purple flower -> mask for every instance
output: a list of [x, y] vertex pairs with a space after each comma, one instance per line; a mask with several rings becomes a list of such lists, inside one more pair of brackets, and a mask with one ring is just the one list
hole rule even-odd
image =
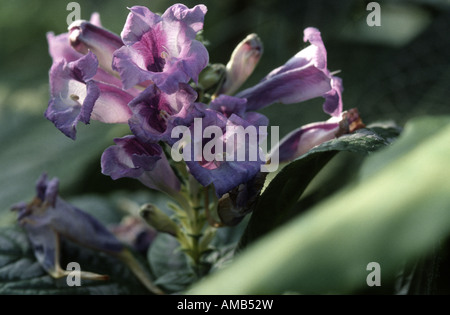
[[[119, 37], [99, 27], [84, 21], [72, 24], [70, 32], [56, 36], [52, 33], [47, 34], [50, 55], [52, 56], [53, 62], [49, 75], [50, 79], [50, 92], [51, 96], [45, 116], [54, 123], [57, 128], [72, 139], [76, 139], [76, 126], [79, 120], [86, 124], [92, 119], [107, 123], [126, 123], [132, 114], [127, 104], [137, 95], [138, 91], [134, 89], [126, 92], [122, 90], [121, 81], [109, 72], [113, 72], [110, 64], [108, 68], [108, 60], [112, 60], [112, 54], [114, 49], [122, 45]], [[101, 68], [97, 56], [91, 51], [95, 51], [100, 56]], [[78, 52], [72, 47], [71, 43], [79, 50]], [[92, 20], [99, 20], [93, 15]]]
[[128, 104], [134, 114], [129, 120], [129, 125], [132, 132], [143, 142], [156, 142], [161, 141], [171, 142], [170, 134], [173, 127], [177, 125], [188, 125], [192, 122], [194, 117], [201, 115], [193, 105], [197, 97], [196, 93], [189, 85], [181, 83], [177, 92], [169, 95], [163, 92], [153, 84], [148, 87], [139, 95]]
[[356, 109], [351, 109], [348, 111], [344, 112], [340, 118], [334, 117], [331, 118], [327, 121], [308, 124], [293, 131], [283, 138], [278, 146], [271, 151], [279, 154], [279, 162], [281, 163], [290, 161], [304, 154], [316, 146], [324, 142], [331, 140], [344, 134], [350, 133], [365, 126], [362, 122]]
[[188, 127], [174, 129], [172, 135], [175, 142], [172, 147], [172, 158], [174, 158], [174, 151], [179, 152], [183, 148], [182, 155], [192, 175], [204, 186], [214, 185], [217, 196], [220, 197], [235, 187], [252, 179], [260, 170], [261, 165], [265, 163], [265, 157], [258, 145], [261, 138], [266, 135], [259, 134], [259, 129], [235, 114], [231, 114], [229, 118], [218, 112], [210, 109], [203, 109], [203, 118], [194, 118], [194, 123]]
[[170, 166], [160, 146], [155, 143], [142, 143], [134, 136], [127, 136], [122, 138], [114, 139], [116, 145], [107, 148], [101, 157], [102, 173], [109, 176], [114, 180], [125, 177], [136, 178], [149, 188], [159, 190], [171, 194], [180, 190], [180, 183]]
[[[39, 179], [36, 185], [37, 195], [30, 204], [20, 203], [12, 207], [13, 210], [18, 212], [18, 222], [24, 228], [33, 247], [34, 253], [37, 259], [44, 269], [54, 277], [58, 278], [68, 274], [59, 265], [59, 242], [60, 236], [92, 249], [101, 251], [112, 254], [119, 254], [124, 250], [124, 246], [98, 221], [95, 218], [71, 205], [58, 196], [58, 189], [59, 181], [55, 178], [49, 181], [44, 173]], [[80, 276], [91, 279], [107, 279], [107, 276], [99, 275], [83, 271]]]
[[267, 106], [276, 102], [287, 104], [300, 102], [320, 96], [326, 97], [324, 109], [329, 114], [334, 113], [339, 105], [339, 101], [337, 97], [330, 97], [338, 94], [333, 91], [332, 81], [333, 77], [327, 68], [327, 61], [326, 50], [318, 30], [311, 27], [304, 30], [304, 42], [308, 41], [312, 44], [299, 52], [282, 66], [272, 71], [258, 84], [241, 92], [235, 96], [247, 99], [247, 111], [256, 110]]
[[113, 69], [119, 72], [125, 88], [130, 88], [138, 84], [144, 84], [151, 81], [160, 89], [166, 93], [171, 94], [177, 92], [179, 83], [188, 83], [191, 78], [197, 83], [199, 74], [208, 63], [209, 58], [207, 50], [199, 41], [195, 40], [196, 34], [202, 29], [204, 17], [207, 10], [204, 5], [198, 5], [191, 9], [181, 4], [175, 4], [167, 9], [164, 14], [160, 16], [152, 12], [147, 7], [135, 6], [131, 8], [125, 25], [121, 34], [123, 41], [127, 46], [121, 48], [115, 52], [113, 62]]
[[65, 135], [73, 139], [76, 139], [76, 126], [79, 121], [88, 124], [91, 118], [106, 123], [126, 123], [131, 116], [131, 111], [127, 105], [134, 97], [116, 86], [94, 80], [97, 71], [98, 63], [97, 59], [93, 53], [89, 52], [88, 54], [74, 61], [68, 62], [64, 59], [54, 62], [50, 71], [50, 91], [51, 97], [47, 109], [45, 113], [45, 117], [53, 122], [57, 128], [61, 130]]

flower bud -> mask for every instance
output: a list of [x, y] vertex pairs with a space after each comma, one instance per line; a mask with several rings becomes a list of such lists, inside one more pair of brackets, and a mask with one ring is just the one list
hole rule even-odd
[[96, 56], [98, 58], [100, 67], [110, 73], [115, 74], [112, 67], [113, 52], [123, 46], [123, 42], [119, 36], [107, 30], [83, 20], [79, 20], [72, 23], [69, 27], [69, 41], [73, 48], [80, 53], [87, 54], [90, 49]]
[[177, 224], [167, 215], [164, 212], [154, 205], [150, 204], [144, 204], [140, 210], [140, 214], [145, 221], [151, 226], [155, 228], [157, 231], [167, 233], [176, 236], [179, 232], [179, 228]]
[[226, 94], [231, 95], [237, 90], [238, 90], [251, 74], [255, 68], [261, 57], [263, 52], [263, 46], [259, 37], [255, 34], [249, 34], [244, 40], [240, 42], [234, 50], [228, 63], [226, 66], [226, 76], [222, 86], [217, 94]]

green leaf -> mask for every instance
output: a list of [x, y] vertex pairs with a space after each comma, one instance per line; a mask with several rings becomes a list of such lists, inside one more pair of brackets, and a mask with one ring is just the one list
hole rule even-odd
[[[245, 232], [238, 247], [242, 248], [285, 222], [295, 214], [295, 209], [291, 211], [292, 207], [303, 193], [311, 181], [319, 172], [335, 155], [338, 151], [348, 151], [363, 154], [367, 154], [387, 145], [390, 145], [388, 141], [373, 131], [368, 129], [361, 129], [352, 134], [328, 141], [314, 148], [310, 151], [284, 167], [272, 180], [268, 186], [263, 192], [259, 198], [253, 210], [252, 216]], [[384, 130], [380, 126], [379, 129]]]
[[388, 154], [392, 159], [356, 185], [343, 190], [260, 240], [242, 252], [228, 268], [213, 275], [187, 292], [193, 294], [280, 294], [285, 292], [314, 293], [351, 293], [364, 288], [369, 292], [376, 292], [374, 287], [367, 287], [366, 278], [370, 273], [366, 269], [369, 262], [378, 262], [381, 267], [381, 286], [385, 286], [393, 281], [397, 272], [403, 265], [427, 253], [437, 241], [450, 235], [450, 169], [447, 164], [450, 153], [450, 117], [428, 117], [411, 121], [405, 128], [406, 132], [392, 146], [368, 158], [367, 165], [381, 165]]
[[148, 292], [125, 265], [113, 257], [76, 246], [69, 242], [63, 242], [61, 261], [61, 267], [65, 268], [69, 262], [78, 262], [83, 270], [110, 275], [109, 281], [95, 281], [81, 280], [81, 286], [68, 287], [65, 278], [53, 279], [44, 271], [36, 260], [24, 232], [17, 227], [11, 228], [0, 228], [0, 294], [109, 294], [148, 294]]
[[[190, 267], [185, 254], [181, 250], [179, 242], [171, 235], [163, 233], [159, 233], [150, 246], [148, 253], [148, 259], [153, 275], [158, 279], [154, 282], [158, 285], [161, 285], [166, 291], [177, 292], [186, 288], [195, 278], [193, 271]], [[176, 278], [173, 272], [176, 272], [178, 276]]]
[[175, 270], [176, 271], [171, 271], [166, 273], [160, 277], [155, 281], [155, 285], [163, 287], [167, 290], [171, 292], [179, 292], [183, 290], [195, 281], [196, 277], [193, 272], [187, 272], [183, 270], [179, 271]]

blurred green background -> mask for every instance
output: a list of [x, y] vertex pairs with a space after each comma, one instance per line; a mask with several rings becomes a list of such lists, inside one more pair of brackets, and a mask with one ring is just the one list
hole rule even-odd
[[[208, 6], [203, 36], [209, 41], [210, 62], [226, 63], [235, 45], [249, 33], [257, 33], [264, 42], [265, 51], [258, 67], [245, 86], [253, 85], [272, 69], [281, 65], [305, 45], [302, 40], [302, 32], [305, 27], [314, 26], [320, 29], [328, 52], [328, 66], [331, 71], [339, 70], [344, 82], [344, 105], [346, 109], [357, 107], [365, 123], [391, 119], [402, 126], [410, 118], [421, 115], [438, 115], [450, 113], [448, 94], [450, 83], [450, 44], [448, 33], [450, 26], [450, 0], [381, 1], [381, 27], [369, 27], [366, 23], [368, 1], [355, 0], [323, 1], [228, 0], [224, 1], [183, 1], [189, 7], [202, 2]], [[46, 32], [52, 31], [58, 34], [66, 31], [67, 1], [45, 0], [0, 0], [0, 127], [0, 225], [7, 225], [15, 219], [8, 209], [12, 203], [32, 197], [34, 193], [34, 182], [44, 170], [50, 175], [60, 177], [63, 195], [67, 196], [85, 193], [106, 193], [113, 189], [136, 189], [141, 186], [130, 180], [113, 181], [100, 174], [100, 156], [103, 150], [112, 143], [112, 139], [123, 134], [126, 129], [122, 126], [107, 126], [94, 122], [89, 126], [80, 126], [76, 143], [65, 137], [43, 116], [48, 100], [48, 70], [52, 62], [47, 51]], [[175, 1], [109, 1], [79, 1], [82, 19], [89, 19], [91, 12], [100, 12], [103, 26], [119, 34], [128, 13], [126, 7], [143, 4], [156, 12], [162, 12]], [[280, 136], [303, 124], [328, 119], [321, 109], [322, 99], [317, 99], [300, 104], [272, 106], [262, 111], [271, 118], [271, 124], [280, 126]]]

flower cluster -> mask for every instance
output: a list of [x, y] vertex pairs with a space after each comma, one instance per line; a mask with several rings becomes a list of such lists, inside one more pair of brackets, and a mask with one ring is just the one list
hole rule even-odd
[[[207, 8], [200, 4], [190, 9], [181, 4], [170, 6], [161, 16], [142, 6], [132, 7], [120, 37], [103, 28], [98, 15], [94, 14], [90, 21], [77, 21], [70, 25], [68, 33], [56, 36], [51, 32], [47, 36], [53, 63], [50, 72], [51, 98], [45, 116], [68, 137], [76, 139], [76, 125], [80, 121], [86, 124], [92, 119], [107, 123], [128, 123], [132, 134], [115, 140], [116, 145], [107, 149], [102, 157], [102, 171], [114, 179], [125, 177], [137, 178], [147, 186], [173, 195], [180, 191], [180, 181], [172, 170], [160, 144], [172, 146], [180, 139], [171, 133], [177, 125], [192, 128], [195, 119], [201, 119], [203, 129], [209, 126], [216, 126], [223, 130], [222, 145], [235, 139], [226, 135], [226, 126], [268, 126], [268, 118], [254, 111], [275, 103], [296, 103], [317, 97], [326, 98], [322, 109], [332, 117], [330, 121], [304, 126], [288, 135], [271, 154], [278, 153], [282, 162], [291, 160], [316, 145], [354, 129], [349, 127], [353, 121], [358, 121], [357, 113], [353, 113], [352, 118], [342, 112], [342, 82], [327, 69], [326, 51], [319, 31], [313, 27], [304, 30], [304, 41], [311, 44], [281, 66], [271, 72], [256, 85], [231, 96], [245, 81], [261, 58], [263, 47], [257, 35], [251, 34], [237, 46], [226, 66], [209, 63], [208, 51], [197, 36], [202, 29]], [[219, 198], [240, 185], [250, 182], [259, 173], [261, 164], [266, 163], [271, 156], [262, 156], [255, 160], [223, 161], [220, 157], [213, 161], [186, 161], [190, 174], [203, 186], [213, 185]]]
[[[207, 253], [216, 228], [223, 225], [236, 225], [250, 211], [264, 184], [265, 175], [264, 167], [274, 162], [289, 162], [323, 142], [353, 131], [363, 126], [356, 109], [343, 111], [341, 79], [328, 70], [326, 50], [319, 31], [314, 27], [305, 28], [303, 40], [309, 44], [281, 66], [270, 72], [257, 84], [252, 87], [239, 91], [260, 60], [263, 52], [262, 42], [256, 34], [249, 35], [235, 48], [227, 65], [210, 63], [208, 51], [200, 39], [207, 10], [203, 4], [190, 8], [176, 3], [159, 16], [143, 6], [132, 7], [120, 36], [103, 28], [98, 14], [93, 14], [90, 21], [76, 21], [70, 25], [67, 33], [56, 36], [52, 33], [47, 34], [50, 54], [53, 60], [50, 72], [50, 100], [45, 115], [65, 135], [75, 140], [78, 122], [89, 123], [91, 119], [106, 123], [129, 124], [130, 134], [114, 139], [115, 144], [105, 150], [101, 158], [102, 173], [115, 180], [124, 177], [135, 178], [149, 188], [163, 192], [177, 202], [170, 205], [175, 214], [171, 217], [150, 203], [141, 209], [141, 216], [158, 232], [170, 234], [177, 239], [184, 253], [188, 256], [197, 275], [201, 276], [202, 256]], [[36, 253], [48, 272], [55, 270], [53, 240], [57, 231], [91, 247], [121, 249], [120, 243], [108, 235], [103, 228], [95, 230], [97, 223], [56, 199], [56, 184], [43, 178], [38, 185], [38, 202], [25, 206], [19, 206], [19, 220], [26, 228], [34, 245], [41, 242], [51, 255]], [[324, 98], [323, 110], [331, 119], [302, 126], [290, 133], [276, 145], [272, 144], [270, 153], [260, 146], [260, 140], [266, 137], [269, 120], [257, 110], [276, 103], [287, 104], [299, 103], [317, 97]], [[41, 211], [45, 218], [56, 218], [50, 222], [40, 220]], [[148, 287], [156, 293], [161, 292], [149, 282]], [[174, 157], [176, 151], [183, 156], [183, 162]], [[67, 217], [61, 216], [60, 208], [67, 212]], [[244, 131], [240, 138], [236, 131]], [[76, 224], [69, 227], [68, 220]], [[204, 152], [210, 153], [207, 159]]]

